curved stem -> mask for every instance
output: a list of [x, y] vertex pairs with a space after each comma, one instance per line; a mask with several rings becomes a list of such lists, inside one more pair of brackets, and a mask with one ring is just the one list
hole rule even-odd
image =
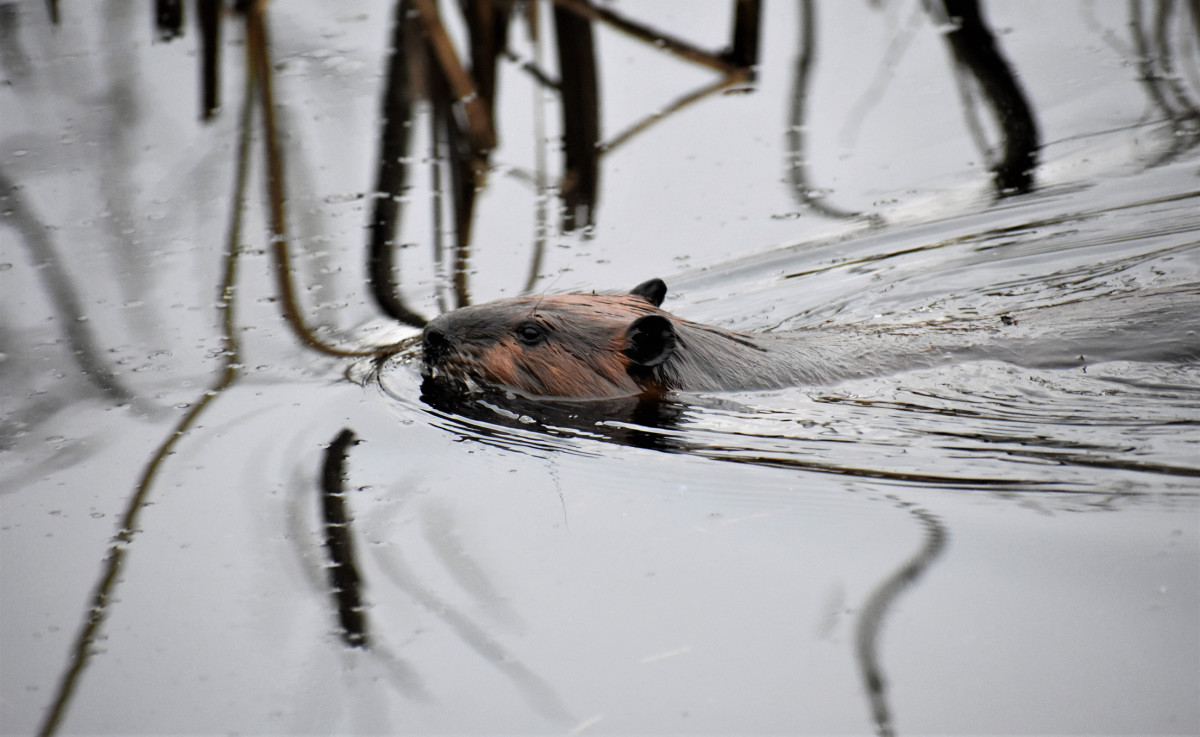
[[264, 135], [272, 255], [280, 305], [283, 315], [295, 334], [305, 346], [327, 355], [338, 357], [364, 357], [376, 355], [385, 348], [355, 350], [343, 349], [325, 343], [312, 332], [302, 316], [292, 279], [292, 268], [286, 220], [283, 162], [276, 122], [268, 36], [265, 21], [265, 1], [258, 0], [246, 11], [246, 47], [249, 64], [248, 74], [254, 78], [259, 97]]
[[395, 275], [396, 236], [399, 226], [402, 193], [406, 183], [412, 113], [412, 94], [408, 58], [409, 50], [404, 41], [409, 36], [408, 1], [396, 0], [390, 57], [381, 112], [383, 122], [380, 134], [379, 154], [368, 245], [368, 274], [372, 295], [382, 311], [394, 319], [419, 328], [424, 326], [426, 320], [406, 306], [399, 295]]
[[880, 666], [877, 648], [879, 633], [888, 611], [900, 594], [917, 580], [940, 554], [946, 545], [948, 533], [938, 518], [924, 509], [912, 508], [910, 512], [925, 527], [924, 544], [920, 551], [877, 587], [861, 611], [856, 632], [856, 653], [878, 734], [886, 737], [895, 734], [886, 698], [886, 683]]
[[139, 529], [137, 522], [160, 468], [202, 413], [237, 378], [240, 348], [236, 333], [235, 314], [235, 291], [248, 167], [254, 77], [251, 73], [247, 79], [236, 168], [234, 191], [222, 280], [218, 293], [218, 306], [222, 327], [222, 365], [213, 383], [189, 409], [158, 448], [144, 469], [135, 490], [129, 498], [88, 606], [82, 626], [76, 636], [67, 668], [59, 681], [55, 696], [38, 731], [38, 735], [52, 735], [58, 730], [92, 653], [102, 625], [107, 616], [125, 557]]
[[[822, 195], [811, 185], [805, 149], [806, 113], [809, 81], [816, 57], [817, 42], [815, 29], [816, 19], [815, 0], [802, 0], [799, 6], [800, 25], [799, 46], [794, 69], [793, 89], [786, 135], [789, 156], [788, 175], [797, 202], [819, 214], [838, 219], [856, 219], [865, 217], [860, 213], [841, 209], [827, 203]], [[871, 221], [877, 221], [878, 216], [866, 218]]]

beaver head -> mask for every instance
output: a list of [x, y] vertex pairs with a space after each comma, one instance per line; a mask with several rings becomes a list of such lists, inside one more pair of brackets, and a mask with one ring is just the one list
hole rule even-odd
[[530, 396], [582, 398], [619, 397], [665, 390], [656, 379], [654, 369], [671, 357], [677, 342], [670, 315], [659, 309], [667, 291], [662, 279], [651, 279], [622, 295], [572, 294], [504, 299], [454, 310], [430, 321], [423, 331], [424, 375], [430, 380], [457, 385], [467, 390], [505, 388]]

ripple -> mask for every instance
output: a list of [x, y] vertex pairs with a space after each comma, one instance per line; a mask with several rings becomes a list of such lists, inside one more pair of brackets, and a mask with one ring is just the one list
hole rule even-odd
[[[1011, 339], [1013, 354], [987, 353], [1036, 368], [980, 360], [813, 388], [721, 395], [677, 395], [660, 402], [545, 402], [500, 395], [463, 398], [424, 393], [411, 354], [377, 371], [377, 388], [408, 421], [428, 423], [459, 438], [546, 459], [560, 455], [583, 459], [602, 457], [608, 473], [638, 449], [692, 457], [687, 467], [672, 467], [699, 480], [712, 462], [784, 470], [797, 478], [822, 483], [831, 479], [952, 489], [1074, 494], [1200, 496], [1200, 363], [1195, 359], [1200, 331], [1196, 192], [1115, 203], [1112, 189], [1103, 199], [1088, 191], [1072, 191], [951, 221], [869, 234], [855, 240], [798, 247], [734, 264], [718, 274], [683, 277], [669, 307], [679, 315], [752, 331], [824, 325], [852, 331], [885, 319], [942, 337], [982, 344]], [[729, 296], [737, 294], [737, 314], [731, 316]]]

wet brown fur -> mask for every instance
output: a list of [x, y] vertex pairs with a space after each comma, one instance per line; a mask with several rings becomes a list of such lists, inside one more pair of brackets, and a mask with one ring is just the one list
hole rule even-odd
[[[667, 286], [655, 278], [622, 295], [572, 294], [506, 299], [455, 310], [431, 321], [424, 331], [424, 374], [434, 382], [454, 384], [465, 390], [509, 389], [531, 397], [606, 398], [661, 394], [667, 391], [742, 391], [827, 382], [863, 373], [862, 353], [829, 339], [819, 346], [801, 338], [734, 332], [685, 320], [658, 308]], [[544, 339], [532, 345], [520, 338], [521, 329], [531, 326], [543, 332]]]
[[[623, 354], [625, 329], [630, 322], [640, 316], [655, 313], [667, 314], [636, 295], [569, 294], [503, 300], [457, 310], [432, 321], [432, 330], [444, 330], [447, 344], [442, 351], [431, 349], [426, 339], [426, 375], [472, 385], [477, 388], [504, 387], [531, 396], [552, 396], [582, 398], [628, 396], [641, 393], [647, 389], [630, 374], [631, 360]], [[518, 337], [515, 328], [533, 320], [546, 330], [546, 339], [538, 345], [525, 345]]]
[[[1120, 295], [1104, 301], [1089, 300], [1024, 311], [1008, 322], [980, 319], [925, 326], [855, 326], [806, 328], [782, 334], [740, 333], [691, 322], [659, 309], [667, 286], [654, 278], [621, 295], [572, 294], [506, 299], [452, 311], [431, 321], [423, 333], [424, 372], [427, 379], [467, 391], [503, 389], [533, 397], [610, 398], [659, 394], [671, 390], [695, 392], [758, 390], [821, 384], [967, 360], [992, 359], [1028, 367], [1071, 368], [1080, 366], [1084, 354], [1091, 360], [1200, 360], [1199, 331], [1179, 328], [1195, 324], [1195, 292], [1191, 285], [1138, 294], [1134, 311]], [[1094, 329], [1106, 312], [1120, 312], [1123, 331]]]

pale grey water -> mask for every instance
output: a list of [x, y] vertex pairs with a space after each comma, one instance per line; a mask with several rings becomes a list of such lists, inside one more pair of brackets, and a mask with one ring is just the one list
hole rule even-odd
[[[61, 727], [64, 733], [869, 733], [877, 728], [864, 683], [859, 638], [870, 631], [896, 733], [1197, 733], [1200, 729], [1200, 367], [1195, 362], [1119, 360], [1059, 370], [980, 361], [779, 392], [674, 397], [653, 427], [591, 407], [486, 406], [453, 413], [423, 403], [416, 367], [398, 363], [362, 386], [345, 377], [354, 364], [305, 353], [278, 316], [257, 193], [250, 202], [238, 297], [243, 376], [216, 397], [161, 468], [136, 527], [98, 640]], [[796, 30], [792, 7], [769, 2], [757, 91], [707, 100], [662, 123], [606, 159], [598, 223], [589, 238], [554, 237], [537, 290], [621, 289], [658, 275], [671, 286], [667, 306], [681, 316], [747, 331], [907, 322], [919, 329], [1085, 299], [1068, 320], [1027, 330], [1144, 344], [1147, 357], [1169, 337], [1200, 342], [1200, 159], [1172, 148], [1188, 131], [1163, 122], [1137, 82], [1127, 49], [1125, 3], [1020, 3], [988, 8], [1035, 104], [1046, 142], [1038, 192], [995, 203], [968, 135], [937, 32], [914, 4], [824, 6], [810, 133], [813, 176], [839, 206], [881, 214], [889, 224], [837, 223], [797, 208], [784, 181], [784, 132]], [[28, 72], [0, 90], [0, 167], [59, 254], [100, 356], [139, 404], [119, 407], [80, 375], [41, 267], [20, 227], [1, 227], [3, 445], [0, 460], [0, 732], [33, 733], [54, 699], [120, 517], [150, 456], [211, 383], [221, 348], [215, 308], [237, 130], [238, 34], [227, 48], [225, 111], [207, 128], [194, 121], [194, 33], [173, 44], [150, 44], [148, 11], [63, 3], [63, 25], [49, 29], [41, 2], [17, 5]], [[403, 334], [375, 315], [362, 284], [363, 193], [370, 185], [387, 9], [368, 3], [272, 5], [280, 100], [286, 115], [297, 262], [312, 316], [365, 340]], [[503, 167], [530, 167], [529, 83], [510, 66], [504, 71], [503, 145], [476, 220], [475, 298], [515, 295], [524, 283], [533, 229], [533, 194]], [[355, 431], [346, 480], [372, 647], [343, 646], [325, 580], [317, 482], [325, 448], [344, 426]], [[615, 132], [710, 77], [607, 31], [601, 35], [604, 131]], [[438, 304], [419, 169], [402, 259], [404, 295], [426, 315]], [[658, 4], [635, 12], [703, 45], [723, 44], [727, 7], [684, 13]], [[1132, 332], [1124, 295], [1166, 289], [1199, 306]], [[1181, 79], [1196, 100], [1197, 39], [1192, 31], [1179, 44]], [[890, 601], [878, 598], [914, 556], [924, 563]], [[882, 58], [912, 28], [907, 50], [887, 75]]]

